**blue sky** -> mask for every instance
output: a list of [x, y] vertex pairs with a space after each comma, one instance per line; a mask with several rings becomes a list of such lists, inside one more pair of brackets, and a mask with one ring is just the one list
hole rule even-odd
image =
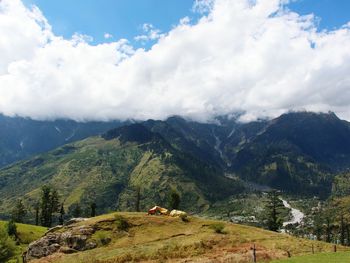
[[132, 41], [135, 36], [142, 34], [142, 25], [145, 23], [151, 23], [157, 28], [164, 32], [168, 31], [182, 18], [189, 15], [196, 16], [191, 10], [193, 4], [192, 0], [116, 0], [62, 0], [58, 1], [36, 0], [25, 0], [24, 2], [28, 5], [34, 4], [38, 6], [53, 27], [53, 31], [58, 35], [62, 35], [68, 38], [72, 36], [75, 32], [92, 36], [94, 39], [94, 43], [105, 42], [104, 33], [108, 33], [114, 35], [110, 41], [125, 38]]
[[[121, 38], [125, 38], [138, 45], [132, 41], [135, 36], [142, 34], [142, 24], [147, 23], [152, 24], [163, 32], [169, 31], [173, 25], [178, 23], [179, 19], [188, 16], [195, 20], [198, 15], [192, 12], [193, 0], [89, 0], [62, 0], [58, 1], [36, 0], [24, 0], [25, 4], [29, 5], [34, 4], [40, 8], [53, 27], [53, 31], [58, 35], [62, 35], [69, 39], [75, 32], [92, 36], [94, 40], [93, 43], [107, 42], [104, 38], [104, 33], [108, 33], [114, 36], [107, 41], [117, 40]], [[301, 14], [306, 14], [313, 13], [320, 18], [320, 29], [326, 29], [330, 30], [341, 26], [350, 20], [350, 1], [346, 0], [298, 0], [289, 5], [289, 8]]]
[[307, 14], [312, 13], [321, 19], [319, 25], [321, 29], [331, 30], [339, 27], [350, 21], [350, 1], [346, 0], [298, 0], [291, 4], [289, 8], [303, 15]]

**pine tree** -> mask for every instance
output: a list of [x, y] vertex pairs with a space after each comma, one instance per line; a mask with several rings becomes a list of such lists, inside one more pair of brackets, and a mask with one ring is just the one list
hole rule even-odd
[[180, 204], [180, 197], [179, 193], [175, 190], [173, 189], [170, 194], [169, 208], [172, 209], [178, 209]]
[[64, 218], [65, 212], [63, 203], [62, 202], [59, 213], [60, 214], [59, 217], [59, 224], [62, 225], [64, 224]]
[[15, 222], [19, 223], [23, 223], [24, 221], [24, 219], [27, 213], [27, 211], [24, 205], [23, 204], [21, 199], [18, 199], [16, 202], [14, 209], [12, 211], [12, 218]]
[[17, 227], [14, 220], [11, 219], [11, 220], [7, 222], [6, 227], [7, 232], [9, 236], [12, 236], [16, 238], [16, 240], [18, 236], [17, 235]]
[[75, 207], [74, 205], [72, 213], [73, 217], [77, 218], [81, 216], [82, 211], [80, 206], [79, 204], [75, 204]]
[[275, 190], [268, 192], [268, 195], [265, 207], [266, 225], [269, 230], [273, 231], [277, 231], [282, 227], [283, 223], [283, 221], [281, 217], [280, 218], [281, 213], [281, 209], [285, 208], [281, 199], [279, 199], [278, 192]]
[[0, 262], [7, 262], [7, 260], [13, 256], [16, 252], [16, 250], [15, 241], [10, 237], [9, 236], [7, 232], [4, 228], [0, 228]]
[[54, 213], [60, 212], [59, 211], [60, 205], [59, 201], [59, 197], [57, 191], [48, 186], [43, 186], [42, 188], [42, 192], [40, 205], [41, 211], [40, 217], [41, 223], [43, 226], [50, 227], [52, 224], [53, 217]]
[[49, 221], [50, 227], [52, 224], [53, 216], [54, 214], [59, 212], [61, 205], [60, 207], [59, 196], [57, 190], [53, 189], [51, 189], [50, 202], [49, 206], [50, 212], [50, 216]]
[[39, 219], [40, 207], [40, 203], [38, 202], [34, 205], [35, 215], [35, 225], [39, 225]]
[[325, 224], [325, 241], [330, 243], [331, 242], [333, 237], [332, 232], [334, 228], [334, 224], [336, 213], [335, 209], [330, 202], [326, 203], [323, 213], [322, 213], [324, 218]]
[[137, 212], [140, 212], [140, 206], [141, 192], [141, 188], [142, 187], [138, 186], [136, 188], [136, 201], [135, 208]]
[[91, 217], [95, 217], [96, 215], [96, 204], [94, 201], [93, 204], [92, 202], [90, 206], [91, 210], [91, 215], [90, 213]]
[[51, 223], [51, 215], [50, 200], [51, 188], [48, 186], [44, 185], [41, 190], [42, 190], [41, 196], [40, 209], [41, 207], [40, 220], [42, 225], [46, 227], [50, 227], [51, 226], [50, 221]]
[[320, 206], [312, 212], [312, 229], [313, 233], [316, 237], [317, 240], [320, 241], [322, 237], [324, 231], [324, 227], [323, 227], [325, 220], [323, 214], [324, 213], [323, 208], [324, 207]]

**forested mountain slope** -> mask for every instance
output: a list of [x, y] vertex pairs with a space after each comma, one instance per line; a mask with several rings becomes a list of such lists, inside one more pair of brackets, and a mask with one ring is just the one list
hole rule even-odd
[[84, 209], [94, 202], [97, 206], [98, 214], [112, 209], [127, 211], [136, 209], [136, 197], [139, 190], [140, 196], [140, 209], [145, 209], [156, 204], [167, 206], [171, 190], [175, 189], [181, 196], [181, 208], [190, 211], [204, 211], [212, 201], [225, 198], [243, 190], [242, 186], [236, 181], [226, 178], [221, 168], [204, 162], [192, 155], [180, 151], [171, 146], [162, 136], [149, 130], [141, 124], [134, 124], [112, 130], [100, 137], [91, 137], [82, 141], [66, 145], [49, 152], [4, 168], [0, 172], [0, 186], [1, 212], [3, 216], [9, 213], [16, 199], [22, 198], [29, 207], [33, 207], [40, 194], [40, 190], [43, 185], [51, 185], [57, 189], [68, 212], [76, 205], [80, 205]]
[[[263, 120], [247, 123], [240, 123], [236, 118], [220, 117], [210, 123], [200, 123], [174, 116], [164, 121], [149, 120], [132, 124], [124, 124], [118, 128], [110, 130], [101, 136], [90, 137], [84, 140], [68, 144], [26, 160], [15, 163], [0, 170], [0, 193], [2, 213], [8, 215], [10, 208], [17, 198], [24, 198], [30, 207], [37, 201], [42, 186], [46, 184], [57, 188], [68, 211], [78, 204], [88, 208], [89, 203], [96, 202], [100, 213], [111, 209], [136, 210], [135, 199], [139, 194], [141, 209], [157, 204], [167, 205], [170, 189], [175, 188], [181, 195], [182, 207], [191, 211], [204, 211], [213, 202], [244, 191], [245, 181], [268, 186], [288, 192], [308, 195], [329, 196], [336, 175], [350, 168], [350, 132], [349, 123], [340, 119], [332, 113], [295, 112], [286, 114], [272, 120]], [[111, 124], [104, 123], [101, 127], [89, 130], [95, 132]]]
[[121, 122], [117, 121], [105, 122], [78, 122], [70, 120], [42, 121], [38, 121], [26, 118], [16, 117], [8, 117], [0, 114], [0, 168], [16, 161], [24, 159], [36, 154], [45, 152], [68, 143], [86, 138], [90, 136], [98, 135], [103, 133], [110, 129], [120, 126]]

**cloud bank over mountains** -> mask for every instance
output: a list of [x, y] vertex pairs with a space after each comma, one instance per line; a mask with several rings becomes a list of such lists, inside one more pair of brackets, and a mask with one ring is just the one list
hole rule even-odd
[[37, 7], [27, 9], [20, 0], [1, 0], [0, 5], [0, 112], [7, 115], [18, 115], [41, 119], [69, 118], [77, 120], [139, 119], [162, 119], [172, 115], [180, 115], [204, 121], [214, 116], [238, 111], [245, 112], [241, 120], [251, 120], [262, 117], [273, 117], [289, 110], [334, 111], [342, 117], [350, 121], [350, 23], [334, 31], [318, 31], [313, 15], [301, 16], [288, 10], [284, 4], [285, 0], [197, 0], [194, 8], [203, 15], [198, 21], [191, 22], [190, 18], [183, 18], [170, 32], [163, 32], [150, 49], [135, 49], [126, 39], [95, 45], [90, 44], [88, 36], [76, 35], [69, 39], [54, 35], [48, 22]]

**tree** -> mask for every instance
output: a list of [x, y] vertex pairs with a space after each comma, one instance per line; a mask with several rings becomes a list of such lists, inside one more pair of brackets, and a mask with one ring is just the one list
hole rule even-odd
[[77, 218], [81, 216], [82, 211], [80, 206], [79, 204], [75, 204], [72, 210], [72, 213], [73, 217]]
[[51, 227], [52, 224], [52, 222], [53, 216], [54, 214], [59, 212], [61, 206], [59, 200], [59, 196], [57, 190], [53, 189], [51, 189], [50, 202], [49, 206], [50, 210], [50, 215], [51, 215], [49, 219], [51, 220], [49, 222]]
[[50, 202], [51, 188], [48, 186], [44, 185], [41, 190], [42, 190], [41, 197], [41, 202], [40, 204], [41, 212], [40, 216], [41, 224], [46, 227], [50, 227], [51, 218], [52, 214], [51, 213]]
[[325, 241], [329, 243], [331, 242], [332, 238], [332, 233], [333, 225], [332, 221], [330, 217], [326, 217], [325, 219], [326, 223], [326, 234]]
[[8, 235], [16, 238], [16, 240], [18, 236], [17, 233], [17, 227], [14, 220], [11, 219], [11, 220], [7, 222], [6, 227], [7, 233]]
[[95, 217], [96, 215], [96, 207], [97, 207], [95, 202], [94, 202], [90, 204], [91, 212], [90, 216], [91, 214], [91, 217]]
[[49, 186], [43, 186], [42, 188], [41, 201], [40, 205], [41, 209], [40, 220], [41, 218], [41, 224], [44, 226], [48, 227], [52, 226], [53, 214], [58, 212], [60, 207], [59, 198], [57, 191]]
[[320, 241], [323, 235], [324, 231], [324, 225], [325, 221], [324, 216], [324, 210], [322, 206], [320, 205], [312, 211], [312, 231], [318, 241]]
[[18, 199], [16, 202], [14, 209], [12, 211], [12, 218], [15, 222], [22, 223], [23, 223], [25, 217], [27, 213], [27, 211], [24, 205], [23, 204], [21, 199]]
[[34, 206], [35, 214], [35, 225], [39, 225], [39, 221], [40, 207], [40, 203], [38, 202], [36, 202]]
[[62, 202], [59, 213], [60, 214], [59, 217], [59, 224], [62, 225], [64, 224], [64, 216], [65, 214], [64, 205]]
[[331, 198], [327, 201], [327, 205], [324, 213], [327, 219], [326, 226], [326, 233], [325, 240], [328, 242], [334, 242], [339, 243], [343, 245], [350, 245], [350, 224], [349, 226], [350, 218], [350, 213], [349, 206], [347, 198]]
[[346, 236], [345, 238], [346, 228], [344, 220], [344, 216], [342, 213], [340, 216], [340, 241], [341, 245], [345, 245], [346, 244], [345, 242]]
[[266, 225], [269, 230], [273, 231], [277, 231], [281, 228], [283, 224], [283, 220], [280, 215], [281, 215], [281, 211], [284, 207], [283, 203], [281, 199], [279, 199], [278, 192], [275, 190], [273, 190], [268, 193], [266, 204], [265, 207]]
[[15, 242], [7, 233], [4, 228], [0, 228], [0, 262], [5, 262], [11, 257], [15, 254], [16, 246], [15, 247]]
[[178, 192], [174, 189], [173, 189], [170, 194], [169, 208], [172, 209], [177, 209], [179, 208], [180, 200], [180, 196]]
[[140, 206], [141, 192], [141, 188], [142, 187], [138, 186], [136, 188], [136, 199], [135, 208], [137, 212], [140, 212]]

